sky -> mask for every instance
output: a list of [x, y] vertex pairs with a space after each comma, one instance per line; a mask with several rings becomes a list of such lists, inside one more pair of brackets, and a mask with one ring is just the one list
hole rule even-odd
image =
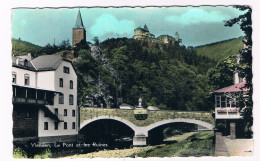
[[55, 38], [55, 43], [58, 44], [62, 41], [69, 39], [72, 43], [72, 29], [75, 24], [78, 12], [80, 10], [84, 26], [86, 30], [86, 37], [87, 41], [91, 41], [96, 36], [102, 41], [110, 38], [125, 37], [132, 38], [134, 34], [134, 29], [145, 24], [148, 26], [149, 31], [157, 37], [164, 34], [170, 35], [175, 37], [175, 33], [178, 32], [182, 40], [182, 44], [186, 46], [196, 46], [237, 37], [243, 36], [243, 32], [240, 30], [239, 25], [235, 25], [232, 27], [224, 27], [224, 21], [237, 17], [243, 13], [231, 6], [221, 6], [181, 7], [174, 7], [155, 7], [131, 8], [127, 7], [113, 8], [53, 8], [34, 8], [28, 9], [22, 8], [12, 9], [12, 37], [18, 39], [30, 42], [37, 45], [43, 46], [49, 43], [53, 44]]

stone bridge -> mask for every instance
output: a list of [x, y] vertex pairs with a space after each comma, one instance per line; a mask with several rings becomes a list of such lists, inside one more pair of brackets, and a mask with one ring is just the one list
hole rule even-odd
[[172, 123], [181, 122], [196, 124], [201, 126], [209, 130], [213, 130], [214, 126], [214, 120], [210, 112], [191, 112], [177, 111], [167, 110], [151, 111], [147, 110], [148, 117], [144, 120], [137, 120], [134, 115], [134, 110], [111, 109], [99, 108], [80, 108], [80, 129], [84, 128], [87, 125], [95, 121], [109, 119], [118, 121], [126, 125], [131, 128], [134, 132], [133, 145], [136, 146], [146, 146], [146, 138], [148, 138], [148, 132], [153, 129], [160, 126]]

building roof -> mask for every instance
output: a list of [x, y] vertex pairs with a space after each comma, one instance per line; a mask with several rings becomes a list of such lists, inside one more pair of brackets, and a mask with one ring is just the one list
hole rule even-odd
[[149, 30], [146, 24], [145, 24], [143, 28], [140, 26], [138, 27], [133, 31], [137, 30], [141, 30], [147, 32], [149, 32]]
[[80, 10], [79, 10], [76, 22], [74, 29], [84, 29], [84, 25], [83, 24], [81, 15]]
[[36, 69], [37, 70], [53, 70], [57, 69], [57, 68], [63, 60], [60, 55], [56, 55], [54, 54], [52, 55], [43, 55], [36, 58], [31, 61], [33, 65]]
[[77, 75], [78, 75], [74, 66], [72, 62], [69, 60], [63, 58], [58, 54], [55, 54], [51, 55], [44, 55], [37, 57], [30, 61], [27, 61], [27, 65], [24, 64], [24, 60], [26, 60], [27, 59], [19, 58], [15, 56], [12, 57], [12, 66], [28, 70], [35, 71], [52, 71], [57, 69], [61, 63], [62, 61], [66, 61], [70, 63], [72, 66], [76, 74]]
[[169, 35], [161, 35], [157, 37], [157, 39], [161, 38], [166, 37], [170, 38], [174, 40], [175, 38]]
[[28, 59], [18, 57], [16, 56], [12, 56], [12, 66], [19, 67], [17, 68], [22, 68], [24, 69], [33, 71], [36, 70], [32, 64], [31, 61], [27, 60]]
[[222, 93], [237, 92], [245, 92], [250, 90], [248, 88], [244, 88], [246, 83], [245, 80], [244, 82], [238, 83], [224, 88], [220, 89], [217, 90], [212, 93]]
[[149, 30], [146, 24], [145, 24], [143, 29], [147, 31], [149, 31]]

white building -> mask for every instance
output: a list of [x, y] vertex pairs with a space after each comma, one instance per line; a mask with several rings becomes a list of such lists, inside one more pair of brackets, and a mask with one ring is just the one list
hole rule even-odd
[[[215, 91], [213, 93], [215, 97], [215, 117], [216, 123], [220, 122], [224, 123], [223, 122], [227, 124], [226, 126], [229, 130], [231, 139], [235, 139], [237, 137], [236, 135], [237, 131], [243, 131], [243, 127], [241, 122], [243, 122], [242, 117], [243, 110], [239, 108], [239, 103], [240, 97], [247, 98], [249, 90], [250, 89], [245, 87], [246, 83], [245, 79], [239, 77], [239, 71], [235, 70], [233, 77], [234, 80], [234, 84], [227, 87], [222, 88]], [[237, 63], [239, 63], [240, 58], [237, 54], [236, 59]]]
[[13, 79], [13, 129], [14, 141], [18, 141], [34, 139], [40, 142], [62, 142], [75, 141], [78, 133], [78, 119], [77, 96], [77, 76], [74, 68], [71, 62], [58, 55], [43, 55], [31, 60], [31, 57], [13, 57], [12, 73]]

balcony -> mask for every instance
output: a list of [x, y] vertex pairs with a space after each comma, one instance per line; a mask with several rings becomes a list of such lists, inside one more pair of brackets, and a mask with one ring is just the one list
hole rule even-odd
[[63, 121], [63, 116], [60, 114], [55, 112], [55, 111], [52, 105], [54, 104], [54, 97], [57, 92], [48, 90], [41, 89], [29, 87], [14, 85], [13, 86], [13, 96], [12, 100], [13, 104], [21, 104], [34, 105], [36, 109], [37, 108], [41, 108], [44, 112], [46, 112], [49, 117], [55, 120], [60, 122]]
[[233, 107], [229, 108], [231, 107], [222, 108], [216, 107], [215, 109], [215, 113], [216, 119], [240, 119], [241, 117], [240, 113], [239, 108]]
[[13, 104], [27, 104], [44, 105], [53, 105], [54, 101], [54, 96], [56, 92], [54, 91], [46, 90], [35, 88], [27, 87], [23, 86], [13, 85], [13, 96], [12, 100]]
[[14, 98], [13, 96], [12, 101], [15, 105], [16, 104], [22, 103], [26, 104], [30, 104], [43, 105], [47, 105], [50, 103], [48, 101], [44, 100], [29, 99], [25, 98], [16, 98], [18, 97]]

